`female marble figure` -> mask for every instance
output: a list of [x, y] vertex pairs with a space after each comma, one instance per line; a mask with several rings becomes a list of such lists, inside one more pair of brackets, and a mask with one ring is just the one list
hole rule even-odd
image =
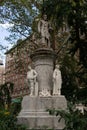
[[56, 65], [55, 69], [53, 73], [53, 95], [61, 95], [61, 90], [62, 82], [61, 71], [59, 69], [59, 65]]
[[34, 93], [35, 89], [35, 87], [36, 81], [37, 73], [33, 68], [32, 70], [31, 66], [28, 66], [27, 78], [30, 88], [30, 96], [33, 96], [35, 92]]

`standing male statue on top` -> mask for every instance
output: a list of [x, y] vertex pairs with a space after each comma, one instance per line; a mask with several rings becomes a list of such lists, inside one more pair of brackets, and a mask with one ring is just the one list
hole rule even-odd
[[50, 24], [47, 19], [47, 15], [45, 13], [43, 16], [43, 19], [40, 20], [38, 24], [38, 32], [39, 32], [41, 36], [41, 40], [42, 44], [46, 44], [48, 48], [49, 46], [49, 49], [51, 45], [50, 40], [50, 31], [53, 30]]

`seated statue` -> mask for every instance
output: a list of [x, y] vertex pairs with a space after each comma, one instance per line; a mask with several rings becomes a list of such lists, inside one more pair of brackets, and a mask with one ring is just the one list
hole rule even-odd
[[38, 83], [36, 81], [37, 73], [33, 68], [32, 70], [31, 66], [28, 66], [27, 79], [30, 89], [30, 96], [36, 95], [35, 94], [35, 86], [38, 86], [36, 84]]
[[61, 95], [61, 91], [62, 83], [61, 71], [59, 69], [59, 65], [56, 65], [55, 69], [53, 73], [53, 95]]
[[39, 91], [39, 96], [45, 97], [46, 95], [46, 97], [51, 96], [50, 92], [45, 88], [40, 92]]

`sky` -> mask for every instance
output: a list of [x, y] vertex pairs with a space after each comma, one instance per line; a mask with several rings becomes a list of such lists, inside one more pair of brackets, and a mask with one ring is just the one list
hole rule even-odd
[[[11, 45], [10, 45], [8, 41], [5, 40], [5, 37], [9, 36], [10, 33], [7, 31], [8, 26], [9, 27], [13, 25], [10, 25], [6, 23], [7, 24], [0, 24], [0, 45], [2, 45], [8, 49], [9, 49], [13, 46]], [[3, 61], [4, 64], [5, 62], [5, 54], [3, 54], [7, 51], [5, 50], [0, 50], [0, 59], [4, 60]]]

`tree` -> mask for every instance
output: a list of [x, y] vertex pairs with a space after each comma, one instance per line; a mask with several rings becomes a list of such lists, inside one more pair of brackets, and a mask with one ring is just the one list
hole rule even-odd
[[14, 0], [5, 0], [1, 3], [0, 10], [0, 19], [1, 17], [0, 21], [1, 23], [5, 23], [8, 22], [8, 23], [13, 25], [12, 27], [8, 29], [12, 34], [6, 39], [10, 40], [17, 38], [17, 39], [22, 37], [23, 36], [24, 38], [28, 37], [31, 33], [32, 22], [39, 12], [38, 10], [40, 1], [30, 0], [31, 1], [27, 0], [26, 1], [22, 0], [18, 0], [20, 1]]
[[[71, 99], [77, 98], [77, 99], [81, 100], [80, 94], [83, 98], [84, 93], [81, 93], [83, 88], [84, 89], [87, 88], [86, 75], [87, 77], [87, 51], [86, 53], [87, 47], [87, 9], [87, 1], [85, 0], [70, 0], [56, 1], [58, 0], [53, 1], [49, 0], [45, 0], [43, 5], [44, 11], [48, 16], [50, 20], [54, 23], [56, 35], [58, 34], [58, 32], [59, 28], [64, 27], [68, 27], [70, 34], [70, 36], [68, 40], [68, 48], [66, 44], [65, 47], [67, 47], [67, 49], [65, 49], [65, 53], [63, 55], [62, 50], [64, 53], [63, 48], [62, 48], [60, 52], [62, 56], [62, 58], [60, 61], [59, 59], [57, 60], [62, 62], [61, 66], [61, 70], [63, 74], [63, 86], [64, 90], [61, 91], [65, 93], [66, 93], [70, 94], [71, 98]], [[86, 97], [82, 99], [85, 100]], [[67, 97], [68, 97], [69, 100], [69, 94]], [[73, 69], [72, 71], [72, 67], [73, 65]], [[74, 98], [73, 98], [73, 94], [74, 94]], [[60, 56], [59, 52], [58, 55]], [[70, 64], [71, 62], [71, 66]], [[67, 80], [66, 78], [67, 76]], [[60, 38], [61, 40], [61, 37]]]
[[6, 83], [1, 85], [0, 88], [0, 106], [1, 108], [0, 109], [5, 107], [5, 103], [9, 109], [11, 102], [11, 95], [13, 91], [13, 83], [9, 82]]
[[70, 39], [71, 43], [71, 47], [70, 54], [71, 52], [73, 56], [79, 48], [79, 59], [81, 63], [82, 63], [84, 67], [87, 67], [87, 56], [86, 49], [87, 51], [87, 46], [86, 42], [87, 43], [86, 39], [87, 37], [87, 1], [85, 0], [71, 0], [73, 1], [65, 0], [60, 1], [54, 0], [56, 1], [45, 0], [47, 1], [44, 1], [43, 7], [45, 10], [45, 14], [46, 12], [48, 16], [52, 21], [53, 22], [57, 32], [59, 28], [65, 24], [68, 25], [70, 32], [71, 36]]

